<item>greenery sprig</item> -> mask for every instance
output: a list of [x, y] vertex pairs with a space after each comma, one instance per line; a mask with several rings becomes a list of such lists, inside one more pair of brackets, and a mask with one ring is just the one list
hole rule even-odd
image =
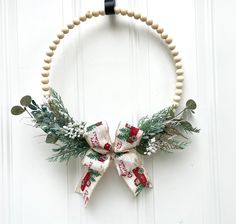
[[[68, 161], [72, 157], [83, 156], [87, 151], [90, 147], [86, 141], [82, 136], [76, 136], [72, 138], [68, 135], [67, 125], [75, 123], [73, 119], [69, 114], [62, 101], [60, 96], [55, 90], [51, 89], [51, 96], [47, 103], [40, 105], [36, 104], [35, 100], [32, 100], [31, 96], [24, 96], [20, 102], [21, 106], [16, 106], [12, 107], [11, 112], [14, 115], [19, 115], [25, 112], [27, 112], [31, 117], [35, 127], [41, 128], [47, 135], [46, 139], [46, 143], [55, 144], [59, 146], [51, 150], [56, 153], [49, 158], [50, 161]], [[81, 123], [84, 124], [84, 122]]]
[[[72, 157], [84, 156], [90, 147], [84, 137], [85, 131], [85, 122], [77, 122], [69, 115], [68, 111], [65, 107], [61, 98], [55, 90], [51, 89], [51, 95], [48, 101], [39, 106], [29, 95], [23, 97], [20, 101], [20, 105], [12, 107], [11, 112], [14, 115], [19, 115], [26, 112], [31, 117], [35, 127], [40, 128], [46, 133], [46, 143], [58, 145], [51, 150], [55, 153], [48, 159], [51, 161], [68, 161]], [[193, 100], [188, 100], [184, 109], [175, 115], [175, 105], [164, 109], [159, 112], [154, 114], [150, 117], [148, 116], [144, 117], [139, 120], [138, 127], [144, 132], [140, 143], [136, 148], [137, 152], [143, 155], [149, 155], [159, 150], [170, 152], [172, 152], [177, 149], [184, 149], [189, 142], [186, 135], [190, 133], [198, 133], [199, 129], [193, 127], [187, 119], [188, 115], [194, 114], [197, 106]], [[124, 132], [121, 133], [126, 140], [129, 133]], [[91, 126], [86, 129], [89, 129]]]
[[151, 117], [147, 116], [140, 119], [138, 125], [140, 129], [144, 132], [142, 139], [140, 143], [136, 148], [138, 152], [144, 155], [149, 155], [156, 152], [157, 150], [161, 150], [169, 152], [173, 152], [174, 150], [183, 149], [187, 146], [189, 142], [185, 134], [194, 133], [198, 133], [200, 130], [192, 126], [186, 119], [190, 114], [194, 114], [194, 111], [197, 107], [196, 103], [192, 100], [188, 100], [184, 109], [175, 115], [175, 106], [173, 105], [160, 111], [160, 112], [153, 114]]

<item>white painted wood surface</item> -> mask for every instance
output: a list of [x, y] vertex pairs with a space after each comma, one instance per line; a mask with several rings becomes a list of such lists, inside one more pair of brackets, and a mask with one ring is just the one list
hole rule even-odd
[[[50, 154], [50, 146], [44, 143], [44, 137], [39, 137], [43, 132], [26, 125], [30, 121], [13, 117], [9, 113], [11, 106], [16, 104], [24, 94], [31, 94], [37, 101], [41, 101], [40, 76], [43, 56], [49, 43], [64, 24], [68, 23], [75, 17], [86, 11], [103, 7], [103, 0], [35, 1], [29, 0], [0, 0], [0, 127], [0, 160], [0, 224], [47, 224], [51, 223], [64, 224], [120, 223], [181, 224], [235, 224], [236, 188], [235, 169], [236, 153], [234, 144], [235, 134], [234, 127], [236, 123], [233, 115], [236, 108], [235, 93], [234, 56], [236, 32], [234, 22], [236, 18], [236, 2], [232, 0], [226, 2], [222, 0], [187, 0], [173, 1], [140, 0], [118, 1], [119, 6], [142, 12], [164, 27], [173, 38], [183, 58], [184, 68], [186, 72], [184, 100], [194, 98], [199, 104], [195, 124], [201, 128], [201, 133], [193, 139], [193, 143], [189, 149], [175, 154], [158, 153], [151, 159], [145, 157], [144, 161], [153, 180], [154, 188], [144, 192], [135, 199], [112, 165], [99, 184], [88, 207], [84, 210], [80, 195], [75, 194], [74, 190], [82, 174], [80, 160], [72, 160], [68, 166], [64, 164], [48, 163], [46, 159]], [[92, 122], [107, 119], [113, 134], [120, 120], [136, 123], [141, 116], [155, 112], [171, 102], [174, 85], [174, 67], [167, 50], [157, 37], [143, 25], [121, 17], [111, 19], [105, 17], [92, 20], [72, 32], [59, 48], [53, 63], [52, 80], [53, 87], [60, 92], [70, 112], [76, 118]]]

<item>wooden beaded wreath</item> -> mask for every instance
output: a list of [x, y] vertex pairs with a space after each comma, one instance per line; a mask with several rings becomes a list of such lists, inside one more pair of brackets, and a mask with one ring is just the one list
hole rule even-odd
[[[181, 58], [178, 51], [173, 43], [173, 39], [166, 33], [165, 34], [164, 29], [157, 24], [153, 22], [153, 20], [147, 18], [147, 17], [135, 12], [126, 10], [127, 9], [121, 9], [115, 6], [115, 14], [118, 15], [127, 16], [139, 20], [144, 23], [158, 33], [167, 45], [170, 50], [176, 69], [176, 87], [175, 94], [173, 98], [173, 104], [178, 106], [181, 99], [182, 93], [183, 91], [184, 71], [182, 67]], [[42, 89], [44, 97], [50, 96], [50, 92], [49, 77], [52, 59], [53, 56], [60, 42], [70, 30], [80, 25], [80, 23], [85, 21], [94, 17], [105, 16], [105, 10], [99, 10], [97, 11], [91, 11], [93, 12], [88, 11], [85, 15], [80, 16], [80, 17], [75, 19], [70, 23], [64, 27], [63, 27], [61, 31], [49, 46], [49, 48], [46, 53], [46, 56], [44, 60], [43, 70], [41, 74], [42, 76]]]
[[103, 121], [90, 125], [83, 121], [76, 122], [70, 115], [65, 107], [61, 98], [58, 93], [49, 86], [49, 77], [52, 59], [55, 51], [60, 42], [69, 31], [69, 30], [90, 18], [106, 15], [104, 10], [88, 12], [84, 15], [77, 18], [71, 23], [64, 27], [50, 45], [45, 57], [42, 74], [42, 88], [45, 99], [42, 105], [37, 104], [29, 95], [22, 97], [19, 105], [12, 107], [11, 112], [14, 116], [27, 112], [30, 116], [35, 127], [41, 128], [46, 134], [46, 143], [57, 144], [56, 148], [51, 150], [55, 153], [48, 159], [51, 161], [67, 161], [72, 157], [83, 157], [82, 163], [86, 170], [81, 182], [75, 190], [83, 195], [84, 204], [87, 205], [95, 186], [108, 168], [111, 161], [114, 161], [119, 175], [123, 178], [136, 197], [144, 188], [152, 187], [148, 174], [138, 154], [145, 155], [150, 155], [160, 150], [168, 152], [184, 148], [189, 142], [186, 134], [199, 132], [199, 129], [193, 127], [186, 118], [196, 110], [196, 103], [192, 100], [188, 100], [184, 109], [176, 114], [176, 109], [179, 105], [181, 99], [184, 77], [184, 72], [182, 66], [181, 59], [172, 39], [160, 26], [141, 14], [115, 7], [114, 11], [116, 15], [128, 16], [141, 21], [158, 33], [167, 45], [170, 50], [176, 69], [176, 88], [172, 105], [150, 116], [145, 116], [139, 120], [137, 127], [124, 123], [119, 123], [116, 133], [114, 142], [112, 142], [109, 133], [109, 129], [107, 123]]

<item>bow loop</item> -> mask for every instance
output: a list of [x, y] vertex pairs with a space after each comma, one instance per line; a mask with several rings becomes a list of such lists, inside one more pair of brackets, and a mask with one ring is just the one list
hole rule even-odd
[[85, 135], [85, 138], [88, 143], [93, 150], [97, 152], [102, 154], [106, 154], [111, 151], [112, 147], [111, 146], [111, 140], [109, 134], [109, 129], [107, 123], [104, 121], [100, 122], [99, 122], [88, 127], [87, 126], [87, 131]]
[[126, 123], [124, 124], [120, 122], [117, 129], [116, 133], [116, 137], [114, 147], [114, 152], [118, 153], [121, 152], [127, 152], [132, 149], [139, 145], [140, 142], [143, 134], [143, 131], [137, 128]]

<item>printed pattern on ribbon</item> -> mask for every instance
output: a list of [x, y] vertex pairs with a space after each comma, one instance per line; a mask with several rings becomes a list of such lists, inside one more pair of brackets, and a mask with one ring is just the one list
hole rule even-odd
[[133, 148], [134, 148], [139, 145], [140, 142], [143, 134], [143, 131], [137, 128], [126, 123], [126, 124], [119, 123], [119, 125], [116, 132], [115, 147], [114, 151], [117, 152], [126, 152]]
[[105, 154], [111, 151], [112, 146], [111, 145], [111, 141], [109, 133], [109, 129], [107, 123], [105, 122], [99, 122], [95, 124], [88, 127], [87, 126], [87, 131], [85, 135], [85, 138], [88, 143], [92, 149], [99, 153], [104, 154]]
[[105, 172], [109, 165], [111, 159], [111, 155], [106, 154], [102, 154], [95, 151], [91, 149], [86, 153], [86, 154], [83, 160], [82, 161], [82, 165], [88, 168], [89, 169], [95, 170], [102, 174]]
[[135, 168], [131, 171], [125, 176], [122, 176], [125, 181], [130, 189], [133, 193], [135, 196], [139, 196], [138, 195], [145, 187], [150, 188], [152, 187], [152, 185], [149, 178], [146, 170], [143, 165], [140, 166]]
[[143, 132], [139, 129], [128, 124], [124, 124], [120, 123], [117, 129], [115, 141], [112, 145], [110, 137], [108, 125], [104, 120], [88, 127], [85, 136], [86, 141], [87, 141], [91, 148], [86, 154], [82, 162], [83, 166], [85, 166], [86, 170], [85, 174], [82, 179], [81, 184], [77, 186], [76, 192], [82, 193], [85, 206], [87, 205], [96, 186], [99, 181], [108, 168], [110, 164], [111, 160], [114, 160], [119, 176], [121, 176], [136, 197], [144, 188], [148, 188], [152, 187], [151, 183], [146, 170], [143, 165], [134, 148], [139, 144], [142, 137]]
[[87, 170], [85, 173], [85, 174], [82, 179], [81, 184], [77, 186], [76, 191], [77, 192], [82, 194], [85, 207], [87, 205], [95, 187], [101, 178], [102, 174], [94, 170], [88, 169]]
[[114, 158], [116, 167], [118, 171], [119, 176], [125, 176], [131, 171], [135, 168], [141, 166], [141, 160], [139, 159], [137, 153], [133, 151], [134, 152], [124, 153], [119, 153], [115, 154]]

